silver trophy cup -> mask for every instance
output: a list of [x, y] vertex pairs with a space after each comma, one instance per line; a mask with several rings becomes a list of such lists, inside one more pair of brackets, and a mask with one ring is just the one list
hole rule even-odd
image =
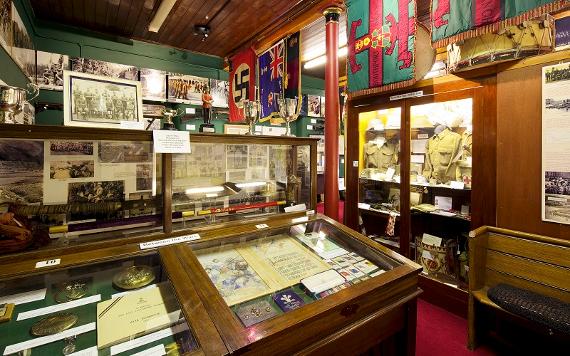
[[245, 99], [246, 100], [242, 100], [241, 104], [244, 114], [245, 120], [249, 127], [248, 135], [255, 135], [255, 125], [258, 121], [259, 117], [259, 104], [257, 101], [253, 101]]
[[280, 116], [285, 120], [286, 126], [286, 132], [283, 136], [295, 136], [291, 132], [290, 124], [297, 119], [299, 115], [297, 111], [298, 103], [298, 98], [289, 98], [279, 97], [277, 100], [279, 107]]
[[29, 90], [10, 86], [0, 86], [0, 123], [15, 123], [15, 115], [18, 115], [22, 110], [25, 100], [30, 101], [39, 95], [39, 89], [35, 84], [29, 83], [28, 86]]

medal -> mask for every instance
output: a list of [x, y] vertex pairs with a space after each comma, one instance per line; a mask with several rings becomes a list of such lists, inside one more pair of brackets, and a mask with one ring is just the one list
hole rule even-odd
[[126, 290], [137, 289], [148, 285], [155, 280], [155, 276], [153, 271], [151, 267], [145, 266], [131, 266], [121, 271], [114, 276], [113, 281], [114, 285], [122, 289]]
[[31, 330], [31, 334], [35, 336], [44, 336], [56, 334], [66, 330], [70, 328], [77, 323], [78, 318], [75, 314], [69, 313], [57, 313], [42, 319], [37, 322], [32, 326]]
[[85, 280], [75, 280], [77, 281], [64, 282], [58, 286], [59, 290], [56, 292], [55, 299], [57, 303], [62, 303], [82, 298], [87, 294], [88, 290], [88, 282]]

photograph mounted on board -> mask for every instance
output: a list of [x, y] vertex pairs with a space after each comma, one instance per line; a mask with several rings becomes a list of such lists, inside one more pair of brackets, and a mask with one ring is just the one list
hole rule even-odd
[[114, 63], [99, 60], [75, 57], [71, 59], [71, 71], [97, 75], [136, 81], [138, 80], [138, 68], [134, 66]]
[[24, 140], [4, 139], [0, 139], [0, 204], [7, 203], [28, 204], [42, 202], [43, 192], [43, 178], [44, 146], [43, 141]]
[[12, 0], [0, 0], [0, 44], [6, 51], [10, 56], [12, 45], [12, 19], [11, 14]]
[[112, 202], [125, 201], [124, 181], [120, 181], [83, 182], [79, 183], [69, 183], [68, 196], [68, 203], [89, 203]]
[[315, 117], [321, 117], [321, 101], [320, 103], [321, 98], [320, 96], [310, 95], [308, 95], [308, 116]]
[[152, 143], [148, 142], [126, 142], [108, 141], [110, 142], [101, 141], [98, 146], [99, 152], [99, 159], [101, 163], [131, 163], [152, 162], [153, 154], [152, 148]]
[[168, 76], [168, 101], [173, 102], [185, 103], [195, 105], [202, 105], [202, 96], [209, 84], [209, 79], [188, 75], [170, 73]]
[[54, 161], [50, 162], [50, 179], [61, 179], [63, 180], [68, 179], [85, 178], [89, 178], [94, 177], [95, 172], [94, 163], [93, 159], [88, 161]]
[[87, 142], [65, 141], [50, 141], [50, 155], [86, 155], [90, 156], [93, 155], [93, 142]]
[[166, 101], [166, 72], [164, 71], [144, 68], [140, 69], [140, 78], [142, 94], [144, 100], [159, 101]]
[[11, 55], [13, 59], [22, 70], [27, 77], [33, 82], [35, 75], [36, 66], [35, 59], [35, 53], [32, 40], [28, 33], [26, 28], [15, 6], [12, 6], [13, 34], [12, 40], [13, 44]]
[[121, 121], [143, 121], [141, 89], [140, 82], [122, 79], [111, 78], [76, 72], [64, 71], [64, 125], [69, 126], [96, 127], [105, 128], [121, 128]]
[[69, 56], [60, 54], [38, 51], [36, 53], [36, 82], [40, 89], [54, 90], [63, 91], [63, 71], [69, 69]]
[[213, 106], [219, 108], [229, 108], [229, 82], [221, 80], [211, 79], [210, 82], [210, 93], [213, 98]]

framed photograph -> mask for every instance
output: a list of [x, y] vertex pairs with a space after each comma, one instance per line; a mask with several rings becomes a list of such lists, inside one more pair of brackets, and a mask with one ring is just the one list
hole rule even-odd
[[137, 67], [133, 66], [108, 62], [99, 60], [83, 58], [71, 58], [71, 70], [77, 72], [97, 75], [116, 78], [138, 81], [139, 74]]
[[130, 121], [143, 122], [141, 87], [140, 82], [122, 79], [112, 78], [83, 73], [64, 71], [64, 125], [71, 126], [113, 128], [120, 128], [123, 121]]
[[202, 95], [209, 84], [209, 79], [194, 76], [171, 73], [168, 76], [168, 101], [173, 102], [185, 103], [195, 105], [202, 105]]
[[15, 6], [12, 6], [13, 34], [12, 41], [13, 41], [13, 45], [11, 54], [13, 59], [22, 70], [27, 77], [32, 81], [34, 80], [36, 67], [35, 58], [35, 53], [33, 43]]
[[54, 90], [63, 91], [63, 71], [69, 69], [69, 57], [66, 55], [37, 51], [36, 54], [36, 82], [41, 89]]
[[308, 95], [308, 116], [315, 117], [321, 117], [321, 109], [320, 96]]
[[147, 100], [158, 101], [166, 101], [166, 72], [164, 71], [144, 68], [140, 70], [140, 80], [142, 89], [142, 93], [143, 99]]
[[12, 0], [0, 0], [0, 45], [5, 49], [8, 54], [11, 54], [12, 42], [12, 18], [11, 16]]
[[147, 104], [143, 104], [143, 116], [146, 117], [157, 118], [161, 118], [163, 117], [163, 113], [166, 108], [164, 105]]
[[228, 108], [229, 106], [228, 102], [229, 94], [229, 82], [215, 79], [210, 79], [210, 92], [212, 96], [214, 101], [213, 103], [213, 107], [222, 108]]

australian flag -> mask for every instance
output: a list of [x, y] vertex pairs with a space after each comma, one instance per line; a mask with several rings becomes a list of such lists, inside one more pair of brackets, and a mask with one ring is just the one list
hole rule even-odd
[[284, 89], [283, 86], [283, 81], [285, 62], [285, 46], [283, 40], [259, 56], [259, 70], [261, 113], [261, 117], [264, 118], [270, 117], [274, 113], [278, 113], [277, 98], [283, 96]]

